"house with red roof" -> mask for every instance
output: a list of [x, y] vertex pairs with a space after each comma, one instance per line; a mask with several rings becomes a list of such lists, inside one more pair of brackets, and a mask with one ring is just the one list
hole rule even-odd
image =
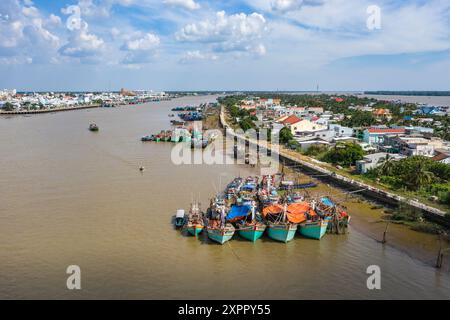
[[379, 120], [385, 120], [383, 119], [389, 120], [392, 118], [391, 113], [389, 109], [385, 109], [381, 108], [379, 109], [375, 109], [372, 113], [375, 118]]
[[371, 145], [376, 144], [383, 144], [386, 136], [389, 135], [393, 135], [404, 136], [406, 131], [405, 128], [401, 127], [397, 128], [378, 128], [374, 127], [376, 128], [370, 128], [365, 130], [363, 134], [363, 141]]
[[290, 115], [292, 116], [283, 117], [277, 120], [277, 123], [289, 128], [294, 136], [302, 136], [327, 129], [327, 126], [321, 125], [306, 119], [297, 117], [296, 115]]

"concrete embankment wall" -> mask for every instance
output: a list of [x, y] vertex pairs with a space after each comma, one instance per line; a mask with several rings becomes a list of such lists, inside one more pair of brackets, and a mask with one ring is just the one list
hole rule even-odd
[[[347, 190], [351, 193], [353, 191], [359, 191], [358, 193], [382, 203], [397, 206], [401, 203], [409, 206], [423, 212], [425, 216], [429, 219], [445, 225], [450, 226], [449, 222], [445, 217], [446, 212], [436, 208], [428, 206], [419, 202], [419, 201], [408, 199], [393, 193], [387, 192], [380, 189], [335, 173], [315, 164], [295, 158], [282, 152], [279, 152], [280, 160], [285, 162], [291, 166], [300, 167], [304, 173], [308, 173], [315, 176], [322, 181], [333, 184]], [[230, 134], [241, 139], [249, 140], [248, 139], [237, 134], [227, 125], [224, 114], [222, 109], [220, 117], [221, 126], [228, 131]], [[258, 142], [252, 141], [248, 142], [254, 145], [259, 143]]]

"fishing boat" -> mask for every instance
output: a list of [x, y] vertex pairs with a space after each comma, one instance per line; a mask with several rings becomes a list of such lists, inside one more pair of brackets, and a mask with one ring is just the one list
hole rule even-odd
[[325, 234], [327, 230], [328, 224], [328, 219], [319, 216], [315, 210], [316, 206], [314, 199], [311, 203], [307, 202], [303, 202], [290, 205], [290, 210], [292, 211], [296, 210], [299, 214], [303, 214], [306, 221], [299, 224], [298, 232], [303, 236], [309, 238], [320, 240]]
[[236, 178], [227, 186], [226, 191], [226, 196], [229, 200], [230, 199], [238, 195], [238, 193], [239, 193], [243, 183], [243, 179], [239, 177], [240, 178]]
[[345, 233], [350, 223], [351, 217], [346, 211], [344, 207], [338, 205], [332, 200], [328, 197], [322, 197], [317, 203], [316, 210], [320, 217], [328, 221], [327, 231], [331, 233], [342, 234], [340, 233]]
[[178, 228], [180, 228], [184, 226], [185, 222], [185, 211], [182, 209], [178, 209], [175, 216], [175, 226]]
[[268, 175], [264, 176], [263, 176], [260, 189], [258, 192], [258, 198], [260, 202], [262, 208], [273, 205], [279, 203], [280, 198], [278, 194], [277, 189], [274, 185], [275, 180], [273, 176]]
[[91, 123], [89, 127], [89, 130], [93, 132], [97, 132], [99, 131], [99, 127], [94, 123]]
[[299, 203], [304, 201], [305, 197], [303, 195], [298, 192], [292, 192], [286, 195], [286, 199], [289, 204], [292, 203]]
[[226, 215], [225, 210], [226, 210], [224, 205], [219, 205], [216, 203], [210, 209], [208, 215], [207, 232], [208, 236], [211, 240], [220, 244], [224, 244], [232, 238], [235, 232], [235, 227], [231, 223], [226, 221]]
[[319, 240], [326, 234], [328, 226], [329, 221], [330, 220], [326, 219], [319, 218], [315, 220], [309, 220], [299, 225], [299, 229], [298, 229], [300, 234], [305, 237]]
[[[254, 242], [262, 237], [267, 226], [263, 223], [261, 218], [257, 216], [256, 211], [256, 203], [254, 203], [250, 206], [246, 205], [242, 209], [233, 207], [227, 217], [239, 216], [246, 215], [241, 219], [239, 219], [236, 223], [237, 230], [239, 235], [245, 239]], [[238, 211], [240, 210], [241, 212], [234, 213], [234, 210]]]
[[203, 231], [204, 227], [204, 223], [203, 216], [200, 210], [199, 204], [195, 202], [193, 202], [190, 209], [185, 226], [186, 230], [187, 228], [188, 233], [196, 237], [197, 236]]
[[295, 215], [297, 214], [290, 214], [287, 209], [287, 204], [282, 205], [276, 204], [263, 208], [263, 215], [267, 222], [268, 235], [271, 239], [282, 242], [286, 243], [290, 241], [294, 238], [296, 231], [298, 227], [298, 222], [304, 222]]

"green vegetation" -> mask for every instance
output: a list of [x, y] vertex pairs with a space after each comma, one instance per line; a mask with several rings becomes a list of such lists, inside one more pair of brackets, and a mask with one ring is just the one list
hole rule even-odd
[[436, 196], [441, 204], [450, 205], [450, 165], [445, 164], [433, 161], [429, 158], [420, 156], [415, 156], [397, 161], [392, 161], [392, 159], [386, 159], [382, 165], [369, 171], [365, 176], [372, 180], [380, 182], [395, 190], [400, 189], [416, 192], [426, 197]]
[[3, 109], [5, 111], [14, 111], [14, 107], [10, 102], [6, 102], [3, 106], [2, 110]]
[[341, 125], [354, 128], [355, 127], [369, 127], [375, 124], [376, 120], [374, 116], [370, 112], [358, 111], [354, 111], [351, 115], [347, 115], [341, 123]]
[[250, 129], [256, 128], [254, 121], [258, 121], [257, 120], [256, 116], [252, 115], [252, 110], [245, 110], [241, 109], [237, 106], [246, 96], [228, 96], [223, 98], [219, 98], [219, 103], [224, 104], [230, 115], [234, 124], [239, 125], [242, 130], [246, 131]]
[[348, 167], [356, 164], [356, 161], [363, 160], [364, 152], [360, 145], [353, 143], [337, 143], [335, 147], [326, 152], [320, 160], [331, 163], [335, 165], [339, 165], [344, 167]]
[[316, 158], [323, 158], [323, 157], [327, 151], [328, 153], [329, 148], [327, 145], [323, 144], [317, 144], [309, 147], [306, 151], [302, 152], [304, 155]]
[[285, 127], [281, 129], [279, 133], [279, 142], [282, 144], [286, 144], [293, 140], [293, 135], [290, 129], [286, 127]]
[[406, 207], [400, 206], [399, 209], [388, 216], [389, 220], [394, 223], [401, 224], [409, 226], [412, 230], [425, 233], [435, 234], [439, 234], [443, 229], [443, 227], [435, 223], [425, 220], [422, 214], [419, 210], [414, 209], [410, 207]]

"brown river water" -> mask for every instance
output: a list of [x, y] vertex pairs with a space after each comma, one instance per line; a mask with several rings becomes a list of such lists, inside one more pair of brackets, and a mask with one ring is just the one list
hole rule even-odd
[[[435, 269], [433, 265], [437, 250], [435, 237], [414, 232], [400, 226], [392, 226], [389, 234], [390, 244], [382, 246], [379, 242], [384, 226], [378, 222], [382, 210], [372, 210], [370, 204], [353, 199], [346, 203], [353, 218], [348, 235], [327, 235], [320, 241], [298, 238], [286, 245], [263, 238], [255, 244], [236, 238], [222, 246], [211, 243], [203, 236], [198, 239], [187, 237], [172, 228], [171, 219], [177, 209], [188, 208], [192, 198], [199, 198], [205, 209], [211, 197], [234, 177], [258, 174], [258, 170], [244, 165], [176, 165], [171, 162], [171, 143], [140, 143], [140, 137], [169, 127], [171, 107], [216, 100], [213, 96], [183, 98], [165, 102], [108, 109], [98, 109], [29, 116], [18, 116], [0, 119], [0, 299], [7, 299], [233, 299], [360, 299], [411, 299], [450, 298], [450, 277], [448, 271]], [[66, 268], [70, 265], [80, 265], [82, 290], [69, 291], [66, 287]], [[366, 268], [377, 264], [381, 269], [381, 290], [368, 290]], [[338, 195], [343, 192], [322, 184], [316, 192], [329, 192]], [[100, 126], [100, 132], [94, 134], [86, 129], [91, 121]], [[139, 166], [145, 166], [146, 172], [139, 172]]]

